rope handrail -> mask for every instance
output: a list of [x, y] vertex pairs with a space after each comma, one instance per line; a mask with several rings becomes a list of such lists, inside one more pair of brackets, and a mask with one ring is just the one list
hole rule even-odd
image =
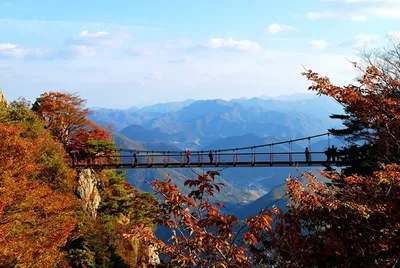
[[[246, 153], [219, 153], [215, 155], [225, 156], [229, 156], [238, 155], [238, 156], [245, 155], [287, 155], [291, 154], [296, 155], [304, 155], [304, 152], [259, 152], [253, 153], [250, 152]], [[119, 157], [126, 158], [131, 158], [131, 156], [127, 155], [106, 155], [102, 156], [98, 156], [94, 158], [115, 158]], [[164, 154], [152, 154], [140, 155], [141, 154], [137, 155], [138, 158], [151, 157], [157, 156], [160, 157], [164, 157]], [[174, 157], [181, 157], [181, 155], [179, 154], [165, 154], [165, 156]], [[321, 151], [311, 152], [314, 154], [324, 154], [326, 153]], [[200, 156], [208, 156], [208, 154], [206, 153], [199, 153]]]
[[[306, 140], [312, 139], [320, 137], [327, 136], [328, 134], [328, 138], [330, 134], [329, 132], [321, 134], [295, 139], [278, 142], [271, 143], [252, 146], [223, 149], [217, 149], [211, 150], [211, 151], [216, 152], [227, 152], [235, 150], [246, 150], [271, 146], [279, 145], [289, 143]], [[137, 152], [142, 153], [150, 153], [148, 152], [161, 154], [166, 153], [170, 154], [171, 153], [173, 154], [177, 153], [181, 153], [184, 151], [165, 151], [145, 150], [136, 150]], [[117, 151], [122, 152], [132, 152], [135, 150], [129, 149], [117, 148]], [[203, 153], [210, 151], [210, 150], [198, 150], [194, 151], [191, 151], [192, 154]]]

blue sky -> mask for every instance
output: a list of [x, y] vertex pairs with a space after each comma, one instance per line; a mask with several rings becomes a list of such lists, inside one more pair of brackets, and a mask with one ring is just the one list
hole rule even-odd
[[77, 92], [88, 101], [89, 106], [117, 107], [124, 108], [134, 106], [193, 98], [197, 99], [251, 97], [264, 95], [275, 96], [282, 94], [306, 93], [308, 83], [300, 74], [303, 65], [329, 77], [339, 84], [350, 83], [356, 74], [348, 60], [356, 60], [357, 47], [367, 45], [371, 48], [384, 45], [388, 36], [400, 37], [400, 0], [293, 0], [289, 1], [249, 0], [206, 0], [198, 1], [132, 0], [98, 1], [0, 0], [0, 86], [8, 99], [12, 100], [22, 96], [32, 100], [43, 92], [54, 90]]

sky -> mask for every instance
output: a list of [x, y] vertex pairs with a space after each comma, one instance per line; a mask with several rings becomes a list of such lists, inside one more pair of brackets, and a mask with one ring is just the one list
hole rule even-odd
[[357, 74], [350, 61], [357, 60], [357, 48], [364, 47], [372, 48], [384, 46], [388, 38], [400, 38], [400, 0], [204, 0], [200, 1], [176, 0], [106, 0], [71, 0], [67, 1], [43, 0], [0, 0], [0, 87], [8, 100], [14, 100], [21, 96], [31, 100], [48, 91], [62, 91], [76, 93], [88, 101], [88, 106], [122, 108], [189, 99], [238, 98], [242, 97], [275, 96], [284, 94], [307, 93], [308, 82], [299, 74], [306, 68], [328, 76], [337, 84], [351, 83]]

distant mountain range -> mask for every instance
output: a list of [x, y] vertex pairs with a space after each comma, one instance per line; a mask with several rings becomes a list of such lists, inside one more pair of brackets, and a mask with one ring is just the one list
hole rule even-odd
[[237, 99], [229, 101], [219, 100], [202, 100], [198, 101], [190, 100], [170, 103], [158, 104], [137, 109], [120, 110], [98, 109], [91, 115], [91, 119], [100, 124], [112, 125], [117, 131], [133, 140], [144, 142], [165, 142], [182, 149], [200, 149], [215, 141], [228, 137], [253, 134], [259, 137], [272, 137], [280, 139], [292, 139], [326, 132], [327, 128], [334, 126], [335, 122], [327, 118], [331, 113], [341, 113], [341, 107], [327, 98], [315, 98], [297, 101], [253, 98], [251, 99]]
[[[140, 108], [131, 108], [125, 110], [96, 108], [90, 118], [97, 123], [113, 126], [115, 131], [114, 139], [118, 147], [123, 148], [156, 151], [179, 151], [188, 148], [192, 150], [214, 150], [266, 144], [324, 133], [330, 128], [341, 124], [329, 119], [329, 115], [336, 113], [342, 113], [342, 108], [328, 98], [312, 97], [308, 94], [299, 96], [285, 96], [277, 98], [259, 98], [226, 100], [188, 100], [181, 102], [176, 102], [157, 104]], [[223, 192], [216, 198], [220, 201], [228, 202], [230, 211], [244, 209], [243, 215], [250, 211], [255, 211], [281, 194], [283, 188], [279, 188], [284, 182], [288, 175], [300, 172], [295, 167], [277, 168], [229, 168], [222, 171], [220, 180], [227, 184]], [[175, 182], [185, 193], [189, 191], [183, 184], [185, 178], [196, 178], [196, 172], [203, 173], [201, 169], [192, 170], [188, 169], [138, 169], [127, 171], [127, 179], [134, 186], [147, 191], [152, 191], [148, 183], [154, 178], [163, 179], [168, 172]], [[321, 138], [314, 140], [309, 145], [307, 141], [292, 143], [292, 150], [303, 152], [305, 147], [311, 146], [313, 152], [326, 150], [328, 144], [340, 147], [344, 145], [340, 140]], [[251, 203], [251, 194], [256, 192], [266, 195], [243, 208], [243, 202]], [[275, 152], [285, 152], [289, 151], [288, 144], [273, 147]], [[269, 148], [258, 149], [258, 152], [268, 152]], [[317, 169], [305, 168], [300, 170], [308, 171]]]

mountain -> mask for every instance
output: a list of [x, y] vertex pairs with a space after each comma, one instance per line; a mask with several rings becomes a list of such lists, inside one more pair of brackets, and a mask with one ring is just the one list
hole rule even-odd
[[296, 99], [296, 100], [290, 98], [284, 99], [275, 99], [271, 98], [267, 99], [258, 98], [246, 99], [237, 99], [230, 101], [233, 102], [238, 103], [245, 107], [260, 107], [266, 111], [273, 111], [291, 113], [295, 113], [300, 112], [305, 114], [309, 116], [308, 120], [313, 120], [313, 118], [317, 118], [322, 121], [326, 123], [327, 128], [334, 126], [340, 125], [340, 122], [336, 122], [329, 119], [329, 115], [337, 113], [338, 114], [343, 113], [343, 108], [338, 104], [331, 99], [324, 96], [318, 97], [312, 96], [314, 97]]
[[170, 134], [180, 134], [185, 133], [190, 140], [199, 139], [201, 147], [215, 139], [223, 137], [253, 134], [260, 136], [274, 136], [288, 139], [292, 139], [312, 134], [326, 132], [325, 125], [321, 119], [312, 116], [301, 112], [287, 112], [267, 111], [262, 106], [246, 107], [238, 103], [229, 102], [221, 100], [209, 100], [207, 101], [197, 101], [177, 112], [170, 113], [150, 121], [142, 126], [147, 129], [159, 129], [161, 133]]
[[140, 125], [144, 124], [153, 119], [161, 116], [167, 113], [178, 111], [194, 102], [194, 100], [188, 100], [178, 102], [174, 102], [162, 103], [146, 106], [141, 108], [133, 107], [125, 110], [117, 109], [108, 109], [97, 107], [91, 107], [92, 113], [88, 118], [99, 124], [104, 125], [109, 125], [113, 126], [115, 130], [120, 130], [128, 126], [133, 124]]
[[[137, 109], [120, 110], [106, 109], [95, 110], [90, 119], [100, 124], [108, 124], [113, 126], [115, 130], [120, 131], [132, 125], [136, 125], [129, 131], [137, 135], [128, 134], [126, 129], [123, 133], [133, 139], [147, 142], [158, 141], [169, 142], [182, 149], [186, 148], [198, 149], [220, 138], [250, 134], [254, 134], [261, 137], [266, 136], [272, 136], [290, 139], [322, 133], [339, 122], [332, 121], [328, 117], [331, 113], [341, 113], [341, 107], [327, 98], [314, 98], [297, 101], [287, 100], [253, 98], [251, 99], [236, 99], [229, 101], [219, 99], [198, 101], [189, 100], [182, 102], [177, 102], [157, 104]], [[144, 129], [135, 129], [138, 125]]]
[[167, 141], [173, 136], [166, 134], [162, 133], [158, 130], [148, 130], [138, 125], [133, 124], [121, 130], [119, 133], [131, 139], [133, 139], [142, 142]]
[[[246, 205], [242, 206], [235, 210], [235, 212], [239, 219], [244, 219], [250, 216], [257, 215], [262, 209], [266, 208], [270, 208], [274, 205], [282, 210], [286, 210], [286, 204], [288, 200], [285, 196], [287, 189], [286, 185], [287, 184], [283, 183], [277, 186], [265, 195], [258, 199]], [[319, 173], [315, 171], [314, 174], [319, 181], [323, 182], [328, 182], [328, 179], [324, 177]], [[307, 183], [307, 180], [301, 178], [300, 172], [293, 173], [292, 172], [292, 176], [300, 179], [303, 183]]]
[[251, 216], [257, 215], [262, 209], [266, 208], [270, 208], [274, 205], [280, 209], [285, 210], [286, 208], [286, 204], [288, 200], [285, 196], [287, 189], [286, 184], [282, 184], [275, 188], [260, 198], [254, 201], [235, 210], [235, 215], [240, 219], [245, 219]]
[[[202, 148], [202, 150], [208, 151], [209, 150], [214, 150], [230, 148], [246, 147], [267, 144], [276, 143], [287, 139], [278, 138], [274, 136], [266, 137], [260, 137], [254, 134], [245, 134], [247, 135], [234, 136], [223, 138], [218, 139]], [[274, 152], [288, 152], [289, 149], [287, 144], [274, 145]], [[295, 143], [293, 143], [292, 147], [292, 151], [304, 151], [304, 147], [301, 146]], [[256, 152], [270, 152], [270, 147], [269, 146], [265, 147], [256, 149]]]
[[118, 146], [118, 148], [129, 149], [145, 150], [154, 151], [158, 151], [162, 150], [169, 151], [176, 151], [180, 150], [179, 148], [172, 145], [168, 143], [162, 142], [146, 142], [134, 141], [130, 139], [122, 134], [118, 133], [114, 133], [113, 135], [113, 139]]
[[140, 142], [134, 141], [119, 133], [114, 133], [112, 137], [114, 141], [117, 146], [117, 148], [130, 149], [146, 150], [146, 149]]
[[134, 110], [139, 112], [156, 113], [166, 113], [178, 111], [196, 101], [192, 99], [187, 99], [189, 100], [174, 102], [160, 103], [143, 107], [141, 108], [130, 108], [130, 110]]
[[130, 125], [135, 124], [141, 125], [155, 118], [159, 117], [162, 113], [143, 113], [136, 111], [126, 110], [110, 109], [106, 109], [99, 109], [92, 111], [92, 114], [88, 118], [98, 124], [103, 125], [110, 125], [117, 131], [122, 129]]
[[[182, 132], [174, 134], [162, 133], [159, 128], [153, 129], [146, 129], [139, 125], [131, 125], [118, 132], [121, 134], [133, 140], [144, 142], [163, 142], [170, 145], [175, 147], [179, 150], [180, 149], [173, 144], [185, 143], [183, 142], [189, 141], [195, 136], [190, 133]], [[171, 148], [166, 150], [172, 150]]]
[[[220, 99], [166, 103], [124, 110], [101, 109], [94, 112], [93, 119], [98, 122], [116, 125], [117, 132], [114, 137], [118, 147], [153, 151], [177, 151], [186, 149], [206, 151], [266, 144], [324, 133], [336, 123], [328, 118], [331, 113], [341, 113], [341, 107], [325, 98], [301, 98], [297, 101], [285, 97], [269, 99], [260, 98], [225, 100]], [[217, 199], [228, 203], [229, 210], [238, 209], [253, 198], [267, 194], [260, 199], [270, 199], [277, 193], [275, 189], [284, 183], [289, 174], [296, 174], [300, 171], [316, 171], [316, 168], [307, 167], [299, 169], [295, 167], [271, 167], [235, 168], [229, 167], [220, 170], [221, 176], [218, 180], [223, 181], [227, 185]], [[131, 184], [143, 190], [151, 191], [149, 183], [153, 178], [164, 179], [167, 173], [186, 194], [190, 190], [182, 185], [186, 178], [196, 178], [196, 173], [202, 174], [203, 169], [131, 169], [127, 171], [127, 178]], [[311, 140], [311, 152], [324, 151], [328, 144], [326, 137]], [[257, 159], [269, 160], [270, 146], [254, 149], [258, 154]], [[310, 147], [308, 140], [292, 143], [291, 151], [304, 152], [305, 147]], [[288, 144], [273, 146], [273, 152], [289, 152]], [[323, 160], [327, 157], [323, 154], [318, 155], [314, 154], [311, 159]], [[282, 161], [289, 160], [287, 154], [283, 155], [275, 155], [275, 161], [278, 157]], [[341, 141], [330, 138], [330, 144], [339, 147]], [[138, 161], [145, 161], [141, 154]], [[240, 157], [251, 157], [246, 154]], [[301, 153], [298, 157], [304, 157]]]

